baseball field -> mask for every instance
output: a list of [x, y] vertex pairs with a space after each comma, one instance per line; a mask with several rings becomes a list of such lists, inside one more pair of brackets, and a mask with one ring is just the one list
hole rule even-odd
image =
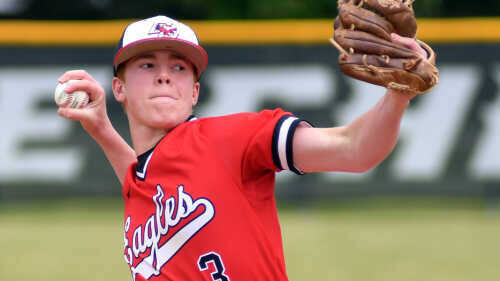
[[[430, 199], [380, 198], [378, 199], [342, 201], [308, 204], [300, 206], [281, 206], [279, 210], [284, 238], [285, 253], [290, 280], [387, 281], [469, 281], [473, 280], [490, 281], [500, 280], [500, 209], [498, 205], [487, 207], [479, 199]], [[131, 280], [128, 269], [122, 258], [122, 210], [121, 201], [117, 199], [72, 199], [61, 201], [43, 201], [0, 204], [0, 280], [22, 281], [47, 280], [99, 281]]]

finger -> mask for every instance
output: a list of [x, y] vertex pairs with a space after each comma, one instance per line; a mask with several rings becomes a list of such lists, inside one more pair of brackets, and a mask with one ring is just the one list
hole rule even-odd
[[76, 109], [65, 107], [66, 108], [60, 107], [57, 112], [59, 116], [63, 117], [67, 119], [78, 121], [86, 120], [88, 118], [87, 114], [88, 115], [86, 111], [81, 109]]
[[103, 89], [98, 83], [94, 81], [84, 80], [76, 80], [69, 83], [65, 88], [65, 93], [66, 91], [69, 95], [70, 94], [76, 91], [85, 91], [89, 96], [90, 101], [99, 101], [99, 100], [104, 98], [105, 97], [105, 93]]
[[394, 43], [398, 43], [412, 50], [417, 52], [418, 54], [424, 58], [428, 57], [427, 56], [427, 53], [421, 47], [414, 38], [404, 37], [399, 35], [395, 33], [391, 33], [391, 38]]
[[71, 70], [66, 72], [62, 75], [59, 77], [58, 82], [62, 84], [63, 83], [67, 82], [69, 80], [86, 80], [95, 81], [95, 80], [87, 71], [83, 70], [79, 69], [81, 70]]
[[391, 38], [393, 42], [401, 44], [409, 48], [414, 44], [416, 44], [415, 40], [413, 38], [405, 37], [401, 36], [396, 33], [391, 33]]

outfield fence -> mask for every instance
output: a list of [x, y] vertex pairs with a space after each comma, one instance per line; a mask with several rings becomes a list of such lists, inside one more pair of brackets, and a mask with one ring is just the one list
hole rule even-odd
[[[499, 18], [473, 19], [421, 19], [418, 38], [428, 42], [436, 50], [440, 75], [440, 84], [429, 93], [415, 98], [403, 119], [400, 141], [392, 155], [377, 168], [365, 174], [326, 173], [295, 176], [285, 172], [279, 174], [277, 190], [282, 198], [301, 200], [309, 198], [370, 195], [377, 194], [479, 196], [495, 199], [500, 197], [500, 43]], [[120, 195], [120, 186], [100, 149], [77, 123], [62, 119], [56, 113], [53, 92], [59, 76], [68, 69], [87, 69], [108, 91], [108, 112], [116, 128], [129, 140], [126, 118], [110, 93], [113, 49], [122, 29], [128, 21], [85, 22], [0, 21], [0, 117], [3, 133], [0, 142], [0, 198], [10, 200], [45, 196]], [[201, 80], [201, 96], [196, 112], [202, 117], [279, 107], [292, 112], [319, 127], [345, 124], [372, 106], [384, 94], [384, 89], [346, 78], [337, 68], [337, 51], [327, 43], [332, 31], [331, 20], [284, 21], [250, 21], [190, 22], [198, 32], [209, 56], [209, 66]]]

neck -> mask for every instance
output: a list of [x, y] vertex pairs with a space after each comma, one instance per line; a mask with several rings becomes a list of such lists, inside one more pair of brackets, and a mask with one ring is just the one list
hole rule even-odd
[[152, 148], [167, 134], [167, 130], [153, 129], [146, 127], [136, 128], [135, 130], [131, 130], [131, 136], [134, 149], [137, 155], [141, 155]]
[[129, 118], [129, 127], [132, 141], [134, 149], [137, 155], [140, 155], [154, 147], [166, 134], [178, 125], [182, 123], [187, 119], [191, 112], [188, 114], [175, 116], [176, 120], [170, 120], [170, 122], [164, 122], [160, 124], [147, 124], [138, 120], [134, 118]]

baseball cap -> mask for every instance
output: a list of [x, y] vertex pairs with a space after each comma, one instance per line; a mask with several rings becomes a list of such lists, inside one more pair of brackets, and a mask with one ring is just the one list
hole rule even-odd
[[206, 52], [200, 44], [196, 34], [193, 29], [185, 24], [163, 15], [157, 16], [137, 21], [130, 24], [124, 30], [121, 38], [116, 47], [114, 58], [114, 76], [120, 64], [137, 55], [144, 52], [158, 50], [171, 50], [183, 56], [194, 64], [199, 79], [202, 72], [206, 69], [208, 62], [208, 57]]

